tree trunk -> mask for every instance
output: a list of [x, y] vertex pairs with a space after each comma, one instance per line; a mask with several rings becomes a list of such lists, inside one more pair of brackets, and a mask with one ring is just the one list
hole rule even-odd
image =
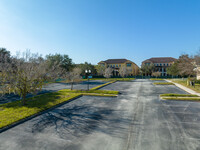
[[22, 102], [23, 106], [26, 105], [26, 94], [23, 94], [22, 98]]
[[73, 82], [71, 82], [71, 90], [73, 90]]

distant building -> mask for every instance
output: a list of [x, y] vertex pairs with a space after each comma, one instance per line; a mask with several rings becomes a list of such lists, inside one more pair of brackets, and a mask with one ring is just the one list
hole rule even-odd
[[194, 68], [194, 70], [196, 73], [196, 79], [199, 80], [200, 80], [200, 66], [199, 65], [195, 65], [197, 66]]
[[154, 57], [149, 59], [148, 59], [142, 62], [142, 65], [147, 65], [154, 64], [155, 67], [154, 72], [160, 72], [161, 74], [161, 76], [167, 76], [167, 70], [166, 72], [167, 67], [171, 66], [176, 60], [175, 58], [169, 57]]
[[128, 69], [129, 75], [129, 76], [133, 76], [138, 75], [139, 71], [139, 67], [133, 62], [129, 60], [125, 59], [107, 59], [109, 60], [101, 61], [97, 64], [100, 65], [102, 65], [106, 67], [106, 68], [109, 67], [113, 68], [113, 76], [119, 76], [119, 70], [122, 66], [126, 67], [127, 71]]

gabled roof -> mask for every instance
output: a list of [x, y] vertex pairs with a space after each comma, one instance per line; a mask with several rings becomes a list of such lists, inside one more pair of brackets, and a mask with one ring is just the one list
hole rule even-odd
[[109, 59], [105, 61], [100, 61], [102, 62], [106, 62], [104, 63], [111, 64], [120, 63], [124, 63], [129, 60], [126, 59]]
[[154, 63], [168, 63], [176, 61], [176, 59], [172, 57], [153, 57], [149, 59], [148, 59], [142, 62], [145, 63], [149, 62]]

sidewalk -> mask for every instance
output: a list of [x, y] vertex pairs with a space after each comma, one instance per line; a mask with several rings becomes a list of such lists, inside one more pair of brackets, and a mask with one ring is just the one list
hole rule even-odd
[[176, 86], [189, 93], [192, 94], [200, 96], [200, 93], [197, 92], [182, 85], [166, 79], [164, 79], [168, 82], [170, 82], [175, 84]]

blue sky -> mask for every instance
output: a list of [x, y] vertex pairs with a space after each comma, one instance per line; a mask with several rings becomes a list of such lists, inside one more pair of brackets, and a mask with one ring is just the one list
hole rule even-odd
[[140, 65], [142, 61], [151, 57], [166, 57], [170, 56], [176, 58], [183, 53], [195, 54], [200, 48], [200, 0], [110, 0], [0, 0], [0, 47], [5, 47], [14, 54], [19, 50], [23, 51], [29, 48], [33, 53], [37, 52], [44, 55], [51, 53], [52, 54], [56, 53], [67, 54], [72, 58], [75, 63], [81, 63], [86, 61], [95, 64], [99, 61], [114, 58], [126, 58], [131, 60]]

